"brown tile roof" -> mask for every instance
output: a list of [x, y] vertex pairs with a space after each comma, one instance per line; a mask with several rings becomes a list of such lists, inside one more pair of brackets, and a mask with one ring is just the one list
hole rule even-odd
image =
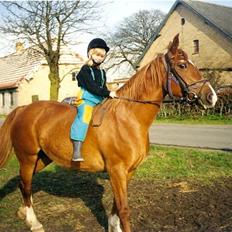
[[41, 64], [42, 58], [41, 56], [29, 54], [28, 50], [24, 50], [24, 51], [16, 53], [0, 58], [0, 85], [3, 86], [12, 85], [12, 83], [18, 84], [17, 83], [17, 82], [25, 78], [29, 78], [29, 76], [32, 72], [37, 70]]

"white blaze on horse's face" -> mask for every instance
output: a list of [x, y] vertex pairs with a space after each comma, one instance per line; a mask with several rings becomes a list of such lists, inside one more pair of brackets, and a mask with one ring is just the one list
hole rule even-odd
[[[213, 108], [215, 105], [217, 101], [217, 96], [215, 91], [209, 82], [208, 82], [199, 87], [199, 90], [200, 88], [199, 94], [197, 94], [199, 98], [198, 102], [202, 105], [204, 109], [211, 108]], [[196, 67], [192, 61], [190, 60], [187, 61], [191, 64], [196, 68]]]
[[194, 63], [190, 60], [187, 61], [190, 63], [195, 67]]
[[217, 96], [215, 91], [212, 87], [210, 83], [209, 86], [212, 92], [212, 97], [211, 95], [212, 101], [212, 107], [214, 107], [216, 103], [218, 98], [217, 97]]

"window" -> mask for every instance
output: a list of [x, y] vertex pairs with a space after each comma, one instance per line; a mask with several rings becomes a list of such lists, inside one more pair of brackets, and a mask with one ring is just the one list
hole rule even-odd
[[2, 107], [6, 106], [5, 105], [5, 95], [6, 94], [2, 93]]
[[32, 102], [38, 101], [39, 100], [39, 96], [37, 95], [32, 95]]
[[183, 26], [185, 23], [185, 18], [181, 18], [181, 25]]
[[73, 72], [72, 75], [72, 81], [76, 81], [76, 72]]
[[198, 54], [199, 52], [199, 40], [193, 40], [193, 54]]
[[14, 104], [14, 93], [12, 92], [10, 92], [10, 105], [13, 106]]

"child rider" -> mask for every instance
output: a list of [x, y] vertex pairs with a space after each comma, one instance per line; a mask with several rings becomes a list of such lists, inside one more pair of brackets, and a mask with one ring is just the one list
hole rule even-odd
[[108, 91], [106, 84], [106, 75], [104, 70], [99, 67], [104, 61], [109, 50], [109, 48], [104, 40], [100, 38], [96, 38], [89, 42], [87, 51], [89, 59], [85, 65], [83, 65], [80, 71], [76, 77], [80, 89], [77, 100], [78, 102], [77, 110], [78, 112], [73, 123], [71, 127], [71, 138], [73, 142], [73, 154], [72, 161], [84, 161], [84, 160], [81, 154], [81, 148], [82, 144], [85, 139], [94, 106], [102, 102], [104, 98], [109, 97], [113, 98], [116, 97], [115, 91]]

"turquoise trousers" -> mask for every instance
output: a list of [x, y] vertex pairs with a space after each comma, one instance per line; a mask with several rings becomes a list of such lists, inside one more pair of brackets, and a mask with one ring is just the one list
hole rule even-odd
[[90, 120], [91, 120], [93, 109], [96, 104], [90, 101], [84, 100], [82, 100], [81, 104], [77, 107], [77, 111], [78, 111], [74, 121], [71, 127], [70, 135], [72, 140], [84, 141], [86, 137], [87, 132]]

